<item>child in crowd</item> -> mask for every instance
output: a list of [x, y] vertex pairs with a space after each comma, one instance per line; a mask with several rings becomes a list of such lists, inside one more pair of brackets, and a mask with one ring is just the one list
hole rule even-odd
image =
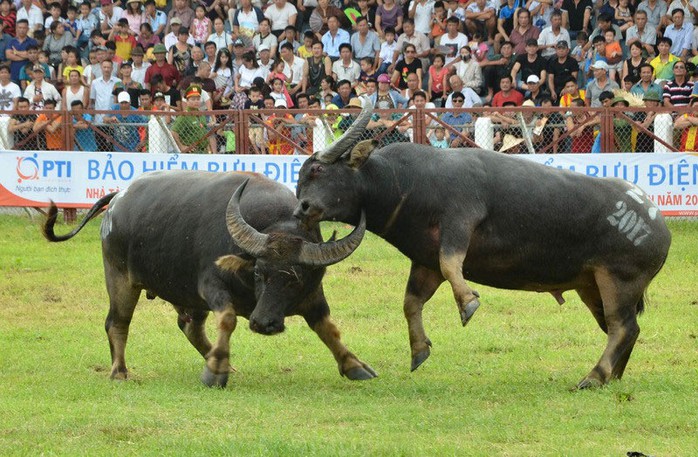
[[449, 68], [444, 66], [445, 64], [445, 57], [441, 54], [436, 54], [434, 57], [434, 62], [429, 68], [428, 72], [429, 74], [429, 80], [428, 91], [429, 99], [439, 106], [442, 98], [443, 98], [446, 79], [449, 73]]
[[303, 38], [303, 45], [298, 48], [297, 52], [300, 57], [304, 59], [307, 59], [312, 56], [312, 46], [315, 39], [315, 34], [311, 31], [306, 31]]
[[[251, 142], [256, 149], [258, 153], [265, 153], [264, 144], [264, 131], [259, 120], [252, 119], [250, 120], [249, 137]], [[257, 110], [265, 108], [264, 107], [261, 90], [254, 86], [249, 89], [248, 99], [245, 103], [244, 110]]]
[[76, 40], [78, 36], [78, 26], [76, 18], [77, 16], [77, 8], [71, 4], [67, 9], [67, 18], [64, 22], [65, 31], [71, 33]]
[[44, 27], [47, 31], [53, 22], [63, 22], [63, 19], [61, 17], [61, 7], [60, 3], [54, 2], [49, 5], [49, 16], [45, 19], [44, 23]]
[[489, 48], [481, 32], [477, 31], [473, 33], [472, 38], [467, 45], [470, 47], [472, 54], [478, 62], [483, 61], [486, 57], [489, 51]]
[[439, 125], [434, 128], [433, 135], [430, 140], [431, 145], [436, 148], [445, 149], [449, 147], [448, 139], [446, 137], [445, 127]]
[[615, 24], [618, 25], [623, 33], [629, 28], [634, 25], [634, 23], [632, 15], [633, 13], [629, 5], [629, 0], [619, 0], [619, 4], [615, 8]]
[[378, 75], [374, 67], [374, 59], [371, 57], [365, 57], [360, 60], [360, 65], [361, 69], [356, 88], [357, 95], [363, 94], [366, 90], [366, 82], [370, 79], [376, 79]]
[[442, 35], [446, 33], [446, 12], [443, 1], [438, 1], [434, 3], [434, 5], [431, 20], [431, 30], [429, 34], [430, 41], [432, 46]]
[[79, 52], [76, 47], [71, 46], [67, 46], [64, 50], [66, 57], [64, 61], [61, 65], [61, 73], [64, 80], [67, 84], [70, 72], [74, 70], [78, 71], [82, 77], [83, 72], [83, 68], [80, 64], [79, 56]]
[[604, 33], [605, 47], [605, 53], [604, 55], [609, 66], [609, 79], [616, 82], [616, 75], [622, 70], [622, 57], [623, 55], [620, 43], [619, 41], [615, 40], [615, 30], [609, 30]]
[[395, 29], [387, 26], [384, 32], [385, 40], [381, 45], [379, 53], [379, 64], [377, 72], [378, 75], [386, 73], [389, 67], [393, 65], [393, 57], [394, 53], [397, 49], [397, 44], [395, 40]]
[[52, 81], [56, 79], [56, 75], [54, 67], [49, 64], [49, 55], [48, 51], [42, 50], [38, 52], [38, 62], [44, 65], [45, 69], [47, 64], [49, 68], [49, 74], [46, 74], [46, 79]]
[[196, 6], [195, 12], [195, 16], [192, 21], [191, 30], [191, 34], [193, 37], [197, 46], [200, 46], [207, 41], [207, 38], [211, 35], [212, 25], [211, 19], [206, 16], [206, 8], [200, 4]]
[[230, 53], [226, 47], [218, 52], [215, 63], [211, 71], [210, 78], [213, 79], [216, 86], [216, 91], [213, 96], [214, 102], [218, 102], [221, 106], [225, 106], [229, 105], [229, 98], [233, 91], [233, 67]]
[[125, 18], [121, 18], [113, 29], [108, 39], [113, 40], [115, 47], [115, 54], [119, 57], [120, 61], [118, 62], [129, 60], [131, 55], [131, 51], [138, 45], [129, 26], [128, 20]]

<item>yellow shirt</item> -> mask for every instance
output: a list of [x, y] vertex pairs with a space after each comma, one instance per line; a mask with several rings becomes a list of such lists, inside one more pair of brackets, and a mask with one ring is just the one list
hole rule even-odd
[[569, 107], [571, 106], [571, 102], [575, 99], [580, 98], [583, 100], [585, 99], [585, 90], [581, 89], [577, 91], [579, 95], [578, 97], [573, 97], [569, 94], [566, 94], [561, 97], [559, 106], [562, 107]]
[[78, 65], [74, 66], [68, 66], [64, 67], [63, 74], [62, 74], [65, 80], [68, 80], [70, 72], [74, 70], [78, 71], [82, 77], [83, 71], [84, 70], [82, 66]]
[[312, 56], [312, 51], [308, 49], [307, 49], [305, 45], [303, 45], [298, 48], [297, 52], [300, 57], [304, 59], [307, 59]]

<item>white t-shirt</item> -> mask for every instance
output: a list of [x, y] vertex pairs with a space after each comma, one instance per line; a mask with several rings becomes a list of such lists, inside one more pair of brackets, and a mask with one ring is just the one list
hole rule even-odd
[[[432, 0], [427, 0], [427, 2], [417, 4], [414, 17], [415, 26], [415, 30], [425, 34], [429, 34], [431, 30], [431, 15], [433, 11], [435, 2]], [[416, 0], [412, 0], [409, 6], [409, 10], [411, 11]]]
[[303, 78], [306, 63], [305, 59], [303, 59], [295, 55], [292, 64], [290, 65], [285, 61], [283, 73], [291, 85], [296, 85], [301, 83]]
[[0, 111], [10, 111], [14, 109], [15, 99], [21, 96], [22, 92], [19, 86], [13, 82], [9, 82], [8, 85], [4, 86], [0, 85]]
[[446, 34], [442, 35], [440, 41], [439, 46], [448, 46], [451, 50], [446, 57], [446, 64], [448, 64], [456, 58], [459, 54], [460, 49], [468, 44], [468, 40], [465, 34], [459, 32], [455, 38], [451, 38]]
[[132, 72], [131, 76], [133, 80], [138, 82], [145, 87], [145, 74], [147, 70], [151, 65], [149, 62], [143, 62], [141, 68], [136, 68], [134, 64], [132, 67]]
[[294, 5], [287, 2], [282, 9], [278, 9], [275, 4], [268, 7], [264, 13], [265, 17], [271, 21], [272, 25], [271, 29], [275, 31], [284, 30], [289, 24], [289, 18], [294, 15], [297, 15], [297, 11]]

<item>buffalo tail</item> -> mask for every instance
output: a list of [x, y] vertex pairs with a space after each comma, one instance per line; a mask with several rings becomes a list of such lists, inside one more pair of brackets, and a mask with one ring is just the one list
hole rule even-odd
[[88, 222], [99, 214], [100, 214], [104, 207], [109, 204], [117, 193], [115, 192], [104, 196], [93, 205], [78, 226], [66, 235], [56, 235], [54, 231], [54, 226], [56, 222], [58, 213], [58, 209], [54, 202], [51, 199], [47, 218], [42, 227], [42, 233], [47, 240], [53, 242], [59, 242], [68, 240], [77, 234]]

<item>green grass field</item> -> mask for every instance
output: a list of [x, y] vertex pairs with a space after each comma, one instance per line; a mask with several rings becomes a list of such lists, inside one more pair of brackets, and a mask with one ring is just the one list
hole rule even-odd
[[232, 363], [237, 369], [225, 390], [205, 388], [198, 380], [204, 362], [177, 328], [175, 312], [164, 301], [142, 299], [133, 319], [126, 357], [132, 376], [126, 383], [109, 381], [110, 357], [104, 325], [107, 310], [97, 221], [93, 221], [75, 239], [53, 245], [42, 239], [37, 224], [24, 217], [0, 216], [0, 455], [132, 455], [449, 456], [624, 456], [630, 450], [658, 456], [692, 456], [698, 453], [698, 223], [672, 222], [674, 240], [668, 262], [649, 290], [649, 306], [640, 320], [642, 331], [623, 379], [597, 390], [575, 391], [570, 389], [594, 366], [605, 345], [605, 337], [575, 293], [566, 293], [567, 303], [560, 307], [550, 295], [499, 290], [478, 286], [483, 305], [467, 328], [463, 328], [448, 286], [443, 285], [425, 309], [425, 328], [434, 345], [430, 359], [414, 373], [409, 373], [410, 357], [402, 301], [409, 264], [396, 250], [370, 233], [352, 257], [330, 268], [324, 282], [334, 318], [349, 348], [379, 373], [378, 379], [354, 383], [340, 377], [330, 353], [300, 318], [287, 319], [287, 332], [270, 338], [252, 333], [242, 319], [231, 341]]

